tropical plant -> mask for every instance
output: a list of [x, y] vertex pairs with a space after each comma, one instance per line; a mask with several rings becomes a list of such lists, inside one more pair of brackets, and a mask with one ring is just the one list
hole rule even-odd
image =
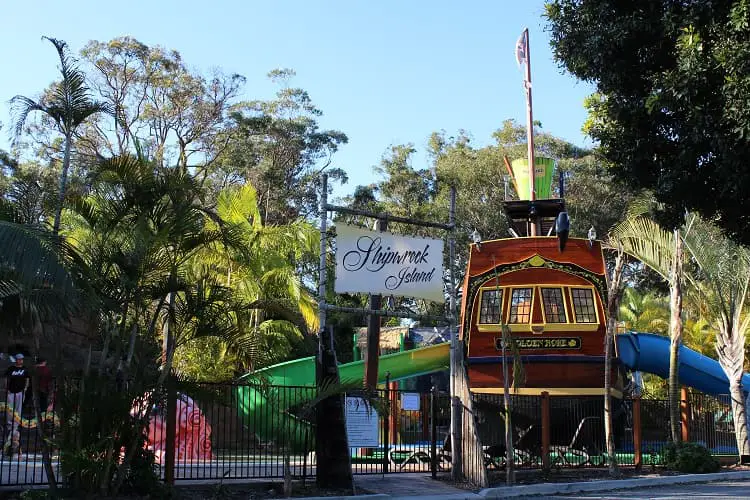
[[38, 101], [18, 94], [10, 100], [15, 115], [14, 120], [16, 139], [21, 135], [29, 115], [34, 112], [42, 113], [50, 118], [64, 138], [64, 153], [59, 185], [58, 198], [53, 227], [53, 233], [58, 234], [60, 227], [61, 215], [65, 198], [71, 159], [71, 149], [76, 130], [88, 119], [99, 112], [115, 116], [115, 110], [110, 104], [93, 100], [87, 87], [85, 75], [77, 66], [75, 60], [69, 55], [66, 42], [54, 38], [43, 37], [54, 45], [60, 60], [61, 81], [55, 84], [51, 93], [44, 100]]
[[643, 215], [648, 210], [648, 200], [640, 199], [632, 204], [631, 209], [624, 219], [610, 230], [608, 237], [611, 243], [636, 258], [659, 274], [670, 285], [670, 322], [669, 327], [670, 345], [669, 393], [671, 438], [675, 444], [681, 440], [680, 428], [680, 419], [679, 348], [682, 343], [682, 310], [683, 262], [685, 258], [683, 250], [683, 238], [679, 228], [671, 233], [665, 230], [654, 221]]
[[634, 288], [626, 288], [624, 292], [618, 312], [618, 318], [622, 326], [627, 330], [665, 334], [668, 332], [669, 324], [669, 307], [667, 302], [664, 297], [659, 296], [652, 292], [647, 292], [643, 293]]
[[716, 352], [716, 330], [705, 318], [701, 317], [697, 319], [687, 319], [684, 326], [683, 335], [684, 344], [690, 348], [704, 355], [711, 357], [715, 356]]
[[605, 394], [604, 403], [605, 425], [605, 436], [607, 445], [608, 463], [609, 474], [613, 476], [617, 475], [617, 464], [615, 450], [612, 409], [612, 361], [614, 350], [614, 340], [617, 329], [617, 312], [620, 307], [623, 291], [623, 275], [627, 256], [621, 246], [617, 246], [616, 251], [615, 263], [608, 281], [607, 300], [607, 323], [605, 337], [605, 369], [604, 382]]
[[716, 326], [716, 350], [721, 366], [729, 381], [729, 387], [737, 444], [740, 455], [750, 455], [750, 446], [748, 442], [747, 419], [745, 401], [741, 379], [743, 375], [746, 333], [750, 324], [750, 316], [743, 314], [747, 304], [748, 285], [750, 285], [750, 251], [728, 239], [719, 228], [695, 216], [695, 228], [685, 242], [700, 279], [696, 282], [709, 316]]
[[[14, 222], [20, 218], [15, 207], [0, 198], [0, 327], [32, 338], [39, 353], [44, 324], [64, 322], [75, 311], [87, 289], [81, 276], [86, 276], [86, 269], [76, 251], [66, 243], [41, 228]], [[44, 426], [37, 426], [36, 430], [41, 446], [43, 463], [50, 490], [54, 494], [57, 486]], [[36, 375], [32, 372], [32, 402], [37, 423], [42, 421], [38, 396]]]

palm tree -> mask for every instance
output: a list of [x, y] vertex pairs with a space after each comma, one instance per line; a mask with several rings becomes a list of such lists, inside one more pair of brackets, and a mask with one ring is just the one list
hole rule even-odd
[[609, 475], [614, 476], [618, 474], [616, 458], [613, 427], [611, 394], [612, 384], [612, 360], [614, 349], [614, 338], [617, 328], [617, 312], [620, 307], [623, 291], [623, 274], [625, 267], [626, 256], [621, 245], [614, 246], [617, 252], [611, 275], [608, 281], [607, 310], [607, 320], [605, 344], [605, 378], [604, 382], [605, 390], [604, 406], [605, 422], [605, 436], [607, 444], [608, 465]]
[[735, 243], [724, 236], [718, 228], [695, 216], [695, 229], [685, 242], [700, 279], [696, 284], [703, 300], [704, 305], [711, 319], [717, 326], [716, 349], [720, 364], [728, 379], [737, 445], [740, 456], [750, 455], [750, 446], [748, 442], [747, 419], [742, 383], [745, 354], [745, 341], [747, 329], [750, 325], [750, 316], [744, 314], [746, 306], [748, 287], [750, 283], [750, 250]]
[[38, 102], [28, 97], [17, 95], [11, 99], [11, 105], [14, 112], [14, 126], [16, 139], [22, 134], [28, 116], [33, 112], [41, 112], [53, 120], [57, 129], [64, 136], [64, 152], [62, 170], [60, 177], [58, 197], [53, 228], [55, 235], [59, 232], [62, 209], [65, 198], [71, 158], [71, 149], [74, 136], [79, 126], [96, 113], [104, 113], [115, 116], [115, 110], [110, 104], [93, 100], [90, 96], [85, 80], [85, 74], [77, 67], [73, 58], [68, 54], [67, 45], [64, 41], [48, 37], [42, 37], [53, 44], [59, 55], [62, 80], [54, 85], [51, 93], [48, 98]]
[[[22, 331], [32, 337], [38, 352], [40, 346], [39, 331], [43, 323], [52, 323], [65, 321], [81, 297], [82, 283], [80, 276], [85, 273], [81, 260], [73, 249], [64, 242], [52, 237], [50, 233], [39, 228], [14, 222], [19, 218], [10, 204], [0, 198], [0, 316], [2, 323], [16, 331]], [[43, 464], [52, 496], [56, 496], [56, 482], [43, 425], [37, 425], [36, 430], [41, 444]], [[37, 423], [42, 421], [37, 390], [36, 380], [32, 377], [32, 402]]]
[[318, 329], [317, 304], [313, 294], [304, 284], [301, 277], [300, 266], [316, 259], [319, 245], [319, 232], [307, 222], [300, 220], [281, 225], [263, 225], [255, 191], [251, 184], [236, 188], [230, 188], [221, 193], [217, 201], [216, 212], [222, 224], [233, 225], [239, 245], [230, 246], [215, 244], [205, 249], [195, 260], [210, 266], [234, 290], [236, 298], [234, 314], [238, 325], [238, 338], [229, 339], [230, 348], [251, 364], [244, 368], [255, 369], [254, 362], [267, 363], [277, 362], [284, 353], [262, 348], [270, 345], [287, 346]]
[[683, 236], [679, 228], [670, 233], [650, 219], [644, 216], [646, 205], [642, 203], [636, 203], [624, 220], [619, 223], [610, 231], [609, 238], [613, 244], [620, 246], [626, 253], [636, 258], [656, 272], [670, 285], [670, 360], [669, 383], [670, 421], [671, 436], [674, 443], [678, 443], [681, 439], [680, 426], [679, 348], [682, 343], [682, 314], [683, 262], [685, 258], [683, 248]]

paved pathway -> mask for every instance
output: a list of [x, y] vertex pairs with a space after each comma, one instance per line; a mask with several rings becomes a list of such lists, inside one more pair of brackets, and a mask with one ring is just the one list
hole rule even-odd
[[419, 496], [430, 497], [439, 495], [469, 493], [470, 491], [457, 488], [444, 481], [432, 479], [429, 473], [400, 473], [398, 474], [389, 474], [384, 477], [381, 475], [359, 475], [355, 476], [355, 485], [376, 494], [387, 494], [393, 496]]
[[677, 485], [651, 488], [645, 488], [633, 490], [614, 491], [606, 493], [594, 493], [570, 495], [548, 496], [543, 498], [563, 500], [578, 499], [640, 499], [644, 500], [677, 499], [710, 499], [714, 500], [723, 499], [750, 499], [750, 481], [722, 481], [702, 484]]

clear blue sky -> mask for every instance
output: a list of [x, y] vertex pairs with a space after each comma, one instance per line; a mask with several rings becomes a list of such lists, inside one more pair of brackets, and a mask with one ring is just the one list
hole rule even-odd
[[65, 39], [76, 53], [90, 39], [104, 41], [127, 34], [145, 43], [178, 50], [189, 65], [204, 72], [214, 67], [246, 76], [245, 98], [273, 98], [274, 87], [264, 77], [271, 68], [288, 67], [298, 72], [293, 84], [306, 89], [324, 114], [320, 125], [344, 131], [351, 140], [337, 155], [333, 163], [349, 172], [350, 183], [335, 192], [340, 195], [353, 191], [354, 186], [376, 181], [372, 168], [391, 144], [413, 143], [419, 151], [414, 166], [420, 168], [427, 166], [424, 151], [428, 136], [438, 129], [454, 135], [460, 128], [468, 131], [478, 146], [491, 142], [491, 134], [508, 117], [525, 123], [525, 106], [521, 75], [514, 58], [514, 45], [524, 26], [530, 29], [535, 117], [542, 122], [544, 130], [583, 146], [588, 144], [580, 129], [586, 115], [581, 103], [592, 88], [561, 72], [553, 61], [544, 28], [543, 1], [486, 0], [462, 2], [438, 0], [257, 1], [133, 0], [125, 2], [70, 0], [23, 0], [0, 2], [0, 69], [0, 120], [3, 124], [0, 147], [8, 148], [9, 99], [16, 94], [35, 96], [57, 76], [55, 51], [41, 35]]

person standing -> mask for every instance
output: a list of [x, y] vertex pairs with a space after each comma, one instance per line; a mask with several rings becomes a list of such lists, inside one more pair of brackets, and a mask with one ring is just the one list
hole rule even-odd
[[39, 411], [42, 412], [48, 412], [51, 402], [49, 398], [50, 390], [52, 383], [52, 375], [51, 371], [47, 365], [46, 359], [42, 357], [38, 357], [36, 366], [35, 366], [38, 379]]
[[22, 413], [24, 394], [29, 384], [29, 375], [24, 363], [24, 356], [21, 352], [15, 355], [15, 361], [14, 365], [9, 366], [5, 374], [6, 381], [5, 385], [7, 397], [7, 404], [13, 413], [13, 417], [11, 425], [11, 437], [15, 431], [18, 424], [16, 421], [16, 413], [20, 419]]

